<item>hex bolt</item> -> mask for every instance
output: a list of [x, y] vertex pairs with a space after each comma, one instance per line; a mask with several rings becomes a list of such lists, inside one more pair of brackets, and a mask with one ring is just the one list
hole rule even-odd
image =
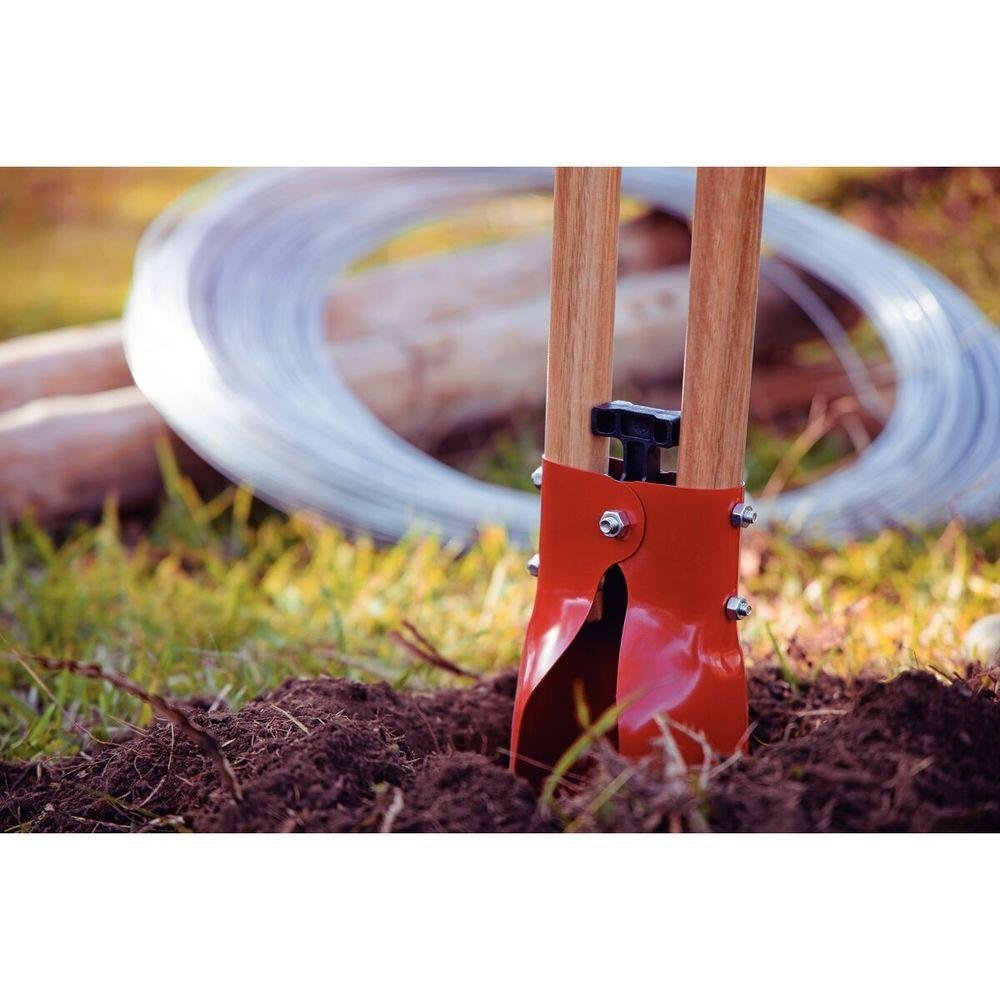
[[526, 569], [531, 576], [537, 578], [539, 572], [540, 560], [540, 555], [536, 552], [528, 561], [526, 564]]
[[754, 524], [757, 519], [757, 512], [750, 504], [744, 503], [738, 503], [733, 508], [731, 512], [731, 524], [735, 527], [740, 528], [747, 527]]
[[533, 485], [540, 490], [542, 485], [542, 475], [543, 471], [542, 466], [538, 466], [532, 473], [530, 478]]
[[629, 522], [624, 512], [616, 510], [606, 510], [602, 515], [599, 522], [599, 529], [605, 537], [612, 538], [619, 538], [625, 535], [628, 529]]
[[732, 596], [726, 601], [725, 608], [726, 617], [731, 620], [739, 620], [747, 618], [752, 612], [752, 606], [746, 598], [741, 596]]

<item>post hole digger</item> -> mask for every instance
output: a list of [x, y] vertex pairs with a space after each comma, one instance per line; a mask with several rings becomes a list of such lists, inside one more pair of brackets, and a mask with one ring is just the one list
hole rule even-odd
[[[623, 755], [637, 759], [655, 751], [665, 722], [687, 762], [700, 762], [706, 744], [722, 755], [740, 748], [747, 732], [747, 690], [736, 622], [752, 609], [737, 592], [740, 531], [756, 517], [744, 500], [742, 480], [759, 263], [764, 168], [715, 168], [698, 170], [693, 227], [689, 311], [680, 413], [610, 401], [620, 179], [619, 168], [562, 168], [556, 174], [552, 285], [543, 463], [534, 480], [541, 490], [540, 546], [532, 565], [538, 588], [521, 661], [512, 725], [511, 766], [538, 785], [581, 733], [580, 700], [593, 718], [613, 706], [616, 724], [610, 735]], [[660, 471], [660, 451], [678, 446], [676, 474]], [[610, 458], [609, 439], [621, 442], [622, 459]]]

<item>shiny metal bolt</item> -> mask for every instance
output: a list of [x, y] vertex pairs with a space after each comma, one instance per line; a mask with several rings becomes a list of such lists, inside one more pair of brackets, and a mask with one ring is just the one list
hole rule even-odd
[[739, 620], [744, 619], [750, 616], [752, 612], [752, 606], [746, 598], [741, 596], [732, 596], [726, 601], [725, 608], [726, 617], [731, 620]]
[[526, 569], [531, 576], [537, 578], [539, 572], [540, 560], [540, 555], [536, 552], [528, 561], [526, 564]]
[[616, 510], [606, 510], [602, 515], [599, 522], [599, 526], [600, 530], [605, 537], [612, 538], [618, 538], [624, 536], [627, 531], [629, 523], [626, 516], [623, 512]]
[[542, 466], [538, 466], [531, 474], [531, 482], [536, 488], [540, 490], [542, 485]]
[[744, 503], [738, 503], [733, 508], [731, 514], [731, 522], [734, 527], [740, 528], [747, 527], [754, 524], [757, 519], [757, 512], [750, 504]]

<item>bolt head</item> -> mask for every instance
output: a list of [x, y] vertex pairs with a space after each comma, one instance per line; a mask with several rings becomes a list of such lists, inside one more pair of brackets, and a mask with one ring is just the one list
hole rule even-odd
[[755, 509], [752, 505], [745, 503], [738, 503], [733, 508], [731, 514], [731, 522], [734, 527], [741, 528], [753, 525], [756, 521], [758, 516]]
[[606, 510], [602, 515], [599, 521], [599, 529], [604, 536], [610, 538], [619, 538], [625, 535], [628, 529], [629, 522], [624, 512], [616, 510]]
[[536, 552], [528, 561], [526, 564], [526, 568], [529, 574], [533, 577], [537, 577], [539, 572], [540, 560], [540, 555]]
[[734, 595], [727, 600], [725, 606], [726, 617], [731, 620], [740, 620], [749, 617], [752, 612], [752, 606], [745, 597]]
[[532, 473], [530, 478], [533, 485], [540, 490], [542, 485], [542, 475], [543, 471], [542, 466], [538, 466]]

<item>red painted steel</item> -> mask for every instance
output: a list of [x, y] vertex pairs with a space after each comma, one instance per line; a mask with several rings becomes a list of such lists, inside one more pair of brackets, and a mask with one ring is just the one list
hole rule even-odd
[[[695, 764], [703, 759], [702, 739], [718, 753], [731, 754], [745, 742], [748, 720], [745, 670], [735, 621], [726, 618], [725, 601], [737, 593], [740, 531], [729, 522], [732, 507], [743, 500], [743, 488], [704, 490], [647, 482], [621, 482], [610, 477], [544, 461], [538, 587], [519, 674], [512, 727], [512, 768], [539, 783], [580, 732], [573, 684], [580, 686], [592, 719], [612, 704], [619, 705], [617, 731], [611, 736], [623, 754], [636, 759], [656, 751], [662, 738], [657, 717], [674, 724], [670, 730], [687, 762]], [[597, 526], [604, 510], [621, 510], [630, 524], [623, 537], [607, 539]], [[603, 614], [596, 621], [590, 612], [603, 579]]]

